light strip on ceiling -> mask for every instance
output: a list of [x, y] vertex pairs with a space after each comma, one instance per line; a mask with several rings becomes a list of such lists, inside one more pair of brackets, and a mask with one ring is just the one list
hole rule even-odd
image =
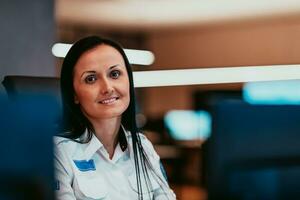
[[296, 65], [284, 65], [262, 66], [252, 66], [236, 67], [214, 68], [193, 69], [171, 70], [143, 71], [138, 71], [133, 73], [134, 79], [135, 87], [139, 88], [144, 87], [172, 86], [206, 84], [234, 83], [247, 82], [265, 81], [284, 80], [291, 80], [300, 79], [300, 64]]
[[[128, 49], [124, 49], [125, 53], [128, 58], [130, 63], [132, 64], [141, 65], [152, 65], [155, 59], [154, 54], [150, 51], [142, 50]], [[52, 50], [52, 54], [57, 57], [64, 58], [69, 50], [71, 48], [72, 44], [61, 43], [57, 43], [53, 45]]]
[[62, 58], [64, 58], [69, 50], [71, 48], [72, 44], [61, 43], [57, 43], [53, 45], [52, 48], [52, 54], [57, 57]]

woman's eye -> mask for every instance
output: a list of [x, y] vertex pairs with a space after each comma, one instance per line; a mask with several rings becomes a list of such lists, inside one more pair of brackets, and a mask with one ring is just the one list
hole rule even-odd
[[97, 79], [98, 78], [94, 75], [89, 75], [85, 78], [85, 82], [89, 84], [94, 83]]
[[121, 72], [118, 70], [114, 70], [110, 72], [110, 77], [114, 79], [116, 79], [120, 76]]

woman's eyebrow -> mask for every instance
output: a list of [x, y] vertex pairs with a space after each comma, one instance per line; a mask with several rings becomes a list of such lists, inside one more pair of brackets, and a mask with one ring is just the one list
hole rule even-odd
[[81, 76], [81, 77], [86, 73], [96, 73], [96, 71], [84, 71]]
[[119, 66], [119, 64], [115, 64], [117, 65], [114, 65], [110, 67], [109, 66], [109, 70], [110, 70], [118, 66]]

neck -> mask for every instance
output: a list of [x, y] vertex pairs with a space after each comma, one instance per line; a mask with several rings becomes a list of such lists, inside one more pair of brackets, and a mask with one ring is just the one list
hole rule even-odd
[[91, 120], [95, 133], [94, 132], [95, 135], [101, 142], [105, 148], [109, 155], [109, 157], [111, 160], [114, 154], [114, 151], [117, 145], [118, 139], [118, 133], [120, 128], [121, 122], [121, 117], [117, 117], [117, 118], [104, 119], [98, 120]]

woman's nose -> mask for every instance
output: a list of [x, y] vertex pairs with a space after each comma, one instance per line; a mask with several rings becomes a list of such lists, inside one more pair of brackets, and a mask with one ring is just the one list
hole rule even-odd
[[105, 95], [109, 95], [113, 93], [113, 88], [111, 83], [107, 78], [103, 78], [100, 82], [100, 90], [101, 94]]

